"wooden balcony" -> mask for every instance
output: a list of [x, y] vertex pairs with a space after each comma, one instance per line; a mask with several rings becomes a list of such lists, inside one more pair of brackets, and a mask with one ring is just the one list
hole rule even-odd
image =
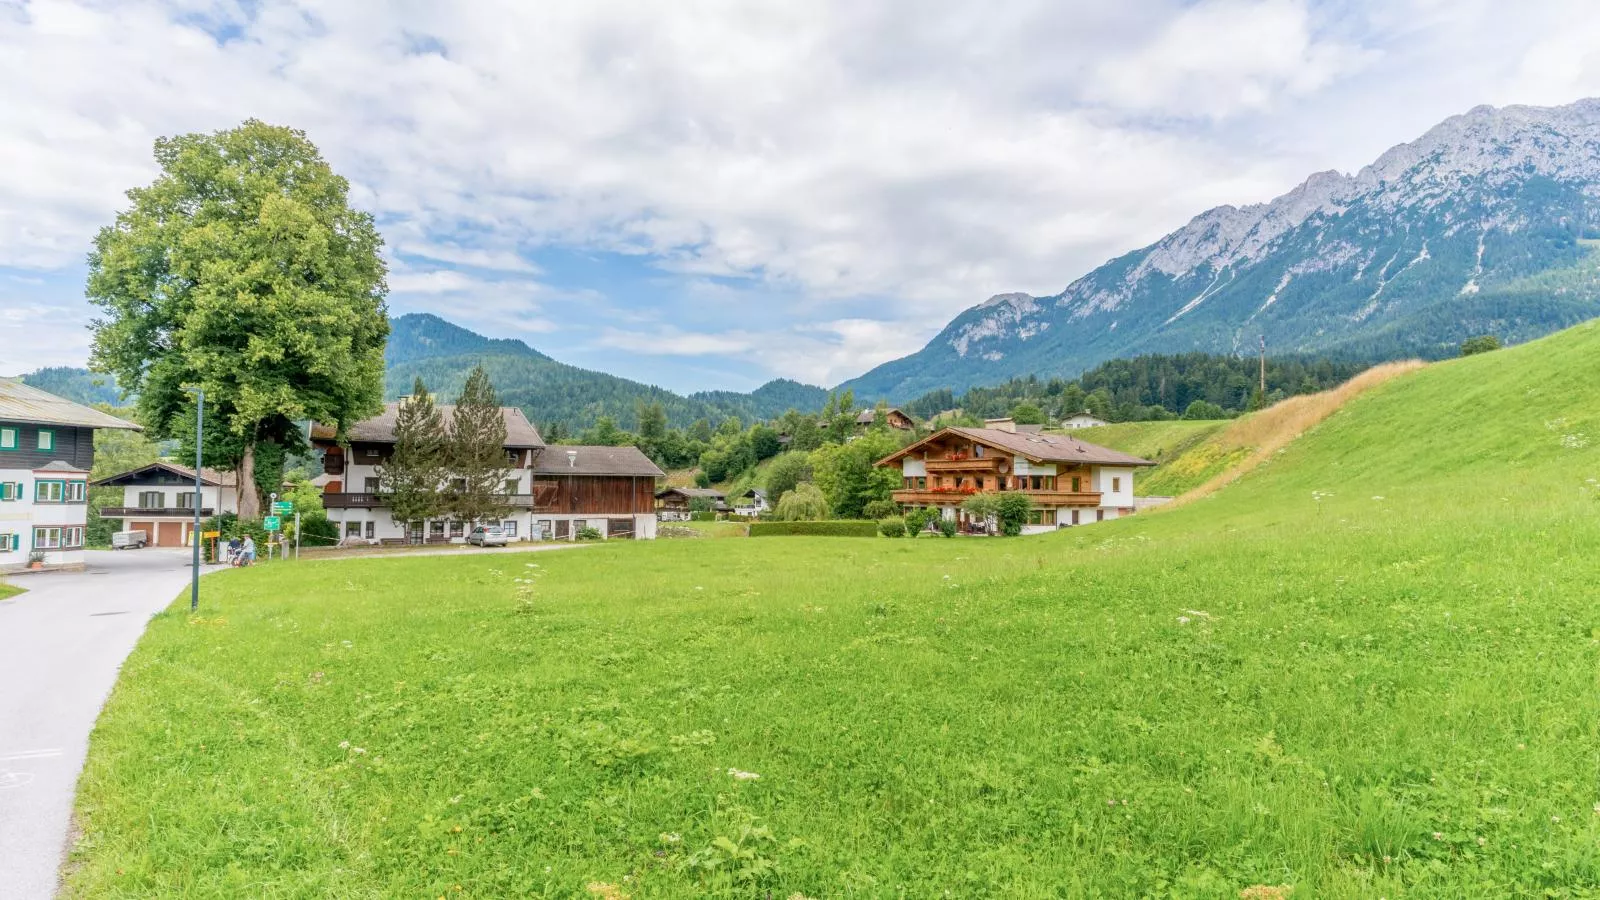
[[998, 470], [998, 465], [1003, 457], [985, 457], [979, 458], [945, 459], [927, 459], [924, 464], [928, 473], [959, 472], [994, 472]]
[[[896, 503], [916, 505], [956, 505], [978, 492], [970, 491], [916, 489], [894, 490], [891, 497]], [[1098, 492], [1029, 490], [1020, 492], [1032, 498], [1036, 505], [1053, 507], [1064, 506], [1098, 507], [1102, 495]]]
[[[195, 509], [178, 507], [164, 508], [116, 507], [102, 507], [98, 513], [104, 518], [118, 518], [122, 519], [146, 517], [170, 517], [193, 518], [195, 514]], [[199, 513], [203, 517], [211, 517], [214, 513], [213, 508], [202, 508]]]
[[[362, 509], [383, 507], [387, 505], [387, 494], [365, 492], [363, 493], [325, 493], [321, 495], [324, 509]], [[512, 508], [531, 508], [534, 504], [532, 494], [512, 494], [503, 496]]]

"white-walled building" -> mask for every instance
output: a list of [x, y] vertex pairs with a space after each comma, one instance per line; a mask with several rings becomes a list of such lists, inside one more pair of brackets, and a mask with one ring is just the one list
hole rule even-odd
[[[147, 533], [150, 546], [173, 547], [188, 546], [196, 514], [194, 469], [163, 461], [95, 481], [93, 487], [119, 487], [125, 492], [121, 506], [101, 507], [101, 517], [122, 520], [121, 530], [138, 530]], [[202, 469], [199, 505], [202, 519], [223, 513], [237, 513], [237, 481], [235, 473]]]
[[76, 567], [82, 564], [87, 512], [87, 482], [93, 463], [95, 428], [141, 430], [137, 425], [13, 380], [0, 379], [0, 571], [26, 568], [36, 554], [46, 568]]
[[1061, 424], [1062, 429], [1073, 429], [1103, 426], [1110, 423], [1085, 411], [1064, 419]]
[[[511, 512], [498, 522], [512, 540], [569, 540], [588, 527], [609, 538], [653, 539], [656, 535], [654, 489], [663, 472], [635, 447], [545, 445], [538, 431], [518, 407], [503, 407], [507, 455], [505, 493]], [[344, 542], [380, 543], [384, 541], [461, 542], [474, 524], [446, 517], [422, 522], [396, 523], [381, 489], [381, 467], [394, 451], [397, 403], [389, 403], [381, 415], [351, 425], [342, 444], [322, 425], [313, 429], [313, 443], [323, 451], [323, 504]], [[452, 417], [454, 406], [438, 406], [446, 424]]]
[[956, 520], [965, 530], [985, 530], [987, 523], [969, 521], [960, 504], [968, 497], [981, 492], [1019, 492], [1029, 495], [1034, 506], [1025, 534], [1119, 518], [1134, 513], [1134, 472], [1155, 463], [1067, 436], [1024, 431], [1004, 420], [995, 420], [989, 428], [948, 427], [876, 463], [880, 467], [898, 467], [903, 479], [902, 489], [893, 493], [894, 500], [907, 508], [936, 509], [944, 518]]

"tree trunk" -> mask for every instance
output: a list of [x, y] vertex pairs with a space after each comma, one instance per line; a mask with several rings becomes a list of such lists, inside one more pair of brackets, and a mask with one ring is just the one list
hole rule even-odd
[[236, 470], [237, 482], [237, 498], [238, 518], [244, 521], [255, 521], [261, 517], [261, 507], [259, 491], [255, 483], [254, 473], [255, 463], [255, 447], [253, 443], [247, 443], [244, 448], [243, 453]]

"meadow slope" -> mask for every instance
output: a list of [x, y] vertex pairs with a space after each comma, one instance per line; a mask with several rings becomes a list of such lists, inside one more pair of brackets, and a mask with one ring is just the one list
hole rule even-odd
[[1178, 508], [1029, 539], [674, 541], [610, 545], [578, 553], [358, 561], [232, 571], [214, 577], [197, 619], [178, 606], [157, 618], [129, 662], [94, 735], [77, 807], [82, 830], [65, 891], [69, 897], [393, 896], [1234, 897], [1254, 885], [1291, 885], [1296, 897], [1600, 896], [1600, 597], [1600, 328], [1592, 323], [1522, 347], [1426, 367], [1372, 387], [1227, 488]]

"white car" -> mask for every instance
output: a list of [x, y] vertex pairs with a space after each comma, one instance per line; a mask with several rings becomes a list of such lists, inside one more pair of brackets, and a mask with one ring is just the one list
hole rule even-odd
[[476, 526], [467, 537], [467, 543], [485, 547], [496, 546], [503, 547], [507, 545], [508, 539], [503, 529], [497, 526]]

